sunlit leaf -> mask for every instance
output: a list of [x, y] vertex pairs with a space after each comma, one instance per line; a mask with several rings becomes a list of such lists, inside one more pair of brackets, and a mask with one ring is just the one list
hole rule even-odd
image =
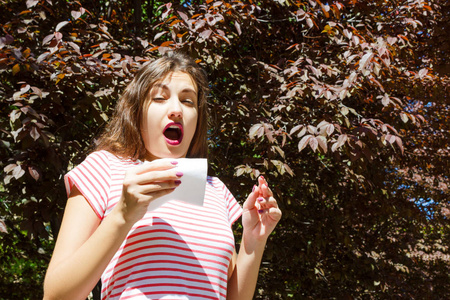
[[256, 137], [260, 137], [264, 135], [264, 129], [263, 124], [255, 124], [250, 128], [249, 132], [249, 136], [251, 140], [252, 139]]
[[312, 135], [307, 135], [303, 137], [298, 144], [298, 149], [300, 153], [306, 146], [307, 146], [309, 142], [313, 137]]
[[186, 14], [180, 11], [178, 11], [178, 13], [182, 19], [183, 21], [188, 22], [189, 18]]
[[294, 177], [295, 174], [294, 173], [292, 170], [287, 164], [283, 164], [284, 168], [289, 175], [293, 177]]
[[58, 32], [60, 31], [60, 29], [70, 23], [69, 21], [63, 21], [59, 23], [58, 23], [56, 27], [55, 26], [55, 31]]
[[61, 73], [56, 76], [56, 80], [55, 84], [57, 84], [65, 77], [65, 73]]
[[165, 41], [167, 42], [163, 42], [160, 46], [161, 47], [167, 47], [174, 43], [173, 41]]
[[241, 35], [242, 33], [240, 24], [236, 21], [235, 20], [234, 24], [237, 31], [238, 35]]
[[304, 127], [303, 125], [298, 125], [294, 126], [291, 130], [289, 134], [291, 135], [295, 133], [300, 130], [300, 129]]
[[39, 0], [27, 0], [26, 3], [27, 8], [31, 8], [35, 6], [39, 3]]
[[404, 154], [404, 149], [402, 139], [400, 137], [396, 136], [396, 142], [398, 146], [401, 151], [402, 154]]
[[388, 106], [390, 102], [390, 99], [388, 95], [386, 94], [382, 97], [382, 101], [381, 99], [383, 106]]
[[22, 177], [25, 173], [25, 172], [21, 166], [17, 166], [13, 169], [12, 173], [12, 177], [13, 175], [15, 179], [18, 179]]
[[83, 14], [79, 11], [71, 11], [71, 14], [74, 20], [76, 20]]
[[280, 156], [284, 158], [285, 157], [285, 153], [284, 152], [279, 146], [272, 146], [274, 150], [275, 149], [280, 155]]
[[318, 144], [318, 139], [315, 137], [311, 137], [309, 140], [309, 144], [311, 148], [314, 152], [317, 150]]
[[404, 123], [407, 123], [408, 121], [408, 115], [405, 113], [403, 111], [400, 115], [401, 118]]
[[363, 55], [363, 56], [359, 62], [359, 70], [363, 70], [366, 69], [367, 65], [369, 64], [371, 60], [374, 55], [374, 54], [370, 51]]
[[198, 35], [202, 38], [206, 40], [209, 38], [212, 33], [212, 30], [206, 29], [208, 30], [204, 30]]
[[316, 137], [317, 143], [319, 147], [322, 151], [323, 153], [327, 153], [327, 142], [325, 137], [323, 136], [318, 136]]
[[32, 166], [30, 166], [29, 168], [28, 166], [28, 171], [32, 178], [36, 181], [38, 181], [40, 177], [40, 175], [36, 168]]
[[16, 75], [19, 71], [20, 73], [20, 66], [19, 64], [15, 64], [12, 69], [13, 76], [14, 75]]
[[3, 233], [8, 233], [7, 227], [4, 221], [0, 219], [0, 232]]
[[154, 36], [153, 41], [154, 39], [154, 41], [158, 39], [163, 35], [167, 33], [167, 31], [163, 31], [158, 33]]
[[10, 164], [5, 167], [4, 168], [4, 172], [7, 173], [11, 172], [13, 170], [15, 170], [13, 169], [17, 167], [17, 165], [15, 164]]

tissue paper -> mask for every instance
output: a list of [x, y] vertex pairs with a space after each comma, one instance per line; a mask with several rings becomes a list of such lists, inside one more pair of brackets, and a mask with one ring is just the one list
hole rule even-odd
[[181, 158], [177, 159], [169, 158], [165, 158], [161, 160], [178, 161], [176, 171], [180, 171], [184, 174], [180, 179], [181, 183], [174, 191], [169, 194], [156, 199], [150, 203], [148, 210], [154, 210], [165, 203], [172, 200], [182, 201], [188, 203], [200, 206], [203, 206], [207, 176], [207, 159], [202, 158], [198, 159], [194, 158]]

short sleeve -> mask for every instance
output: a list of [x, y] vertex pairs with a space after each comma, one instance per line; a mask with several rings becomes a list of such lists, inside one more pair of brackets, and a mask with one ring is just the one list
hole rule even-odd
[[98, 151], [91, 154], [79, 165], [66, 174], [64, 178], [67, 194], [69, 195], [75, 185], [86, 199], [99, 218], [102, 219], [107, 207], [111, 178], [108, 154], [103, 151]]
[[222, 185], [222, 189], [223, 193], [227, 206], [228, 214], [228, 218], [231, 226], [242, 214], [242, 209], [241, 207], [235, 198], [226, 186], [221, 180], [220, 182]]

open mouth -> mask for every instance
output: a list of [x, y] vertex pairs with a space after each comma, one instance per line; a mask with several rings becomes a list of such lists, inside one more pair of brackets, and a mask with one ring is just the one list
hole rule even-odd
[[167, 143], [171, 145], [176, 145], [180, 144], [183, 138], [183, 128], [181, 124], [177, 123], [169, 123], [164, 129], [163, 134]]

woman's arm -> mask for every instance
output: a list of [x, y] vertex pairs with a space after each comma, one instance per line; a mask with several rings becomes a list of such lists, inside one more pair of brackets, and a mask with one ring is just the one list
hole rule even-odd
[[85, 299], [96, 284], [110, 261], [126, 237], [133, 225], [145, 215], [149, 203], [159, 197], [170, 193], [177, 185], [175, 181], [180, 178], [173, 169], [175, 165], [167, 162], [154, 162], [131, 169], [127, 173], [124, 180], [122, 195], [118, 203], [108, 216], [101, 221], [94, 212], [85, 198], [75, 186], [72, 191], [67, 203], [61, 227], [50, 264], [46, 276], [44, 284], [44, 299]]
[[228, 300], [248, 300], [252, 299], [256, 285], [261, 261], [266, 243], [268, 237], [275, 227], [278, 222], [281, 218], [281, 212], [264, 178], [260, 177], [258, 180], [259, 185], [254, 187], [254, 189], [245, 202], [243, 206], [243, 213], [242, 218], [243, 228], [243, 234], [241, 244], [235, 266], [232, 274], [228, 282], [227, 297]]
[[131, 227], [116, 214], [111, 213], [102, 223], [81, 193], [74, 187], [66, 206], [62, 224], [51, 261], [48, 268], [44, 284], [44, 299], [85, 299], [95, 286], [104, 270], [115, 253], [122, 243]]

